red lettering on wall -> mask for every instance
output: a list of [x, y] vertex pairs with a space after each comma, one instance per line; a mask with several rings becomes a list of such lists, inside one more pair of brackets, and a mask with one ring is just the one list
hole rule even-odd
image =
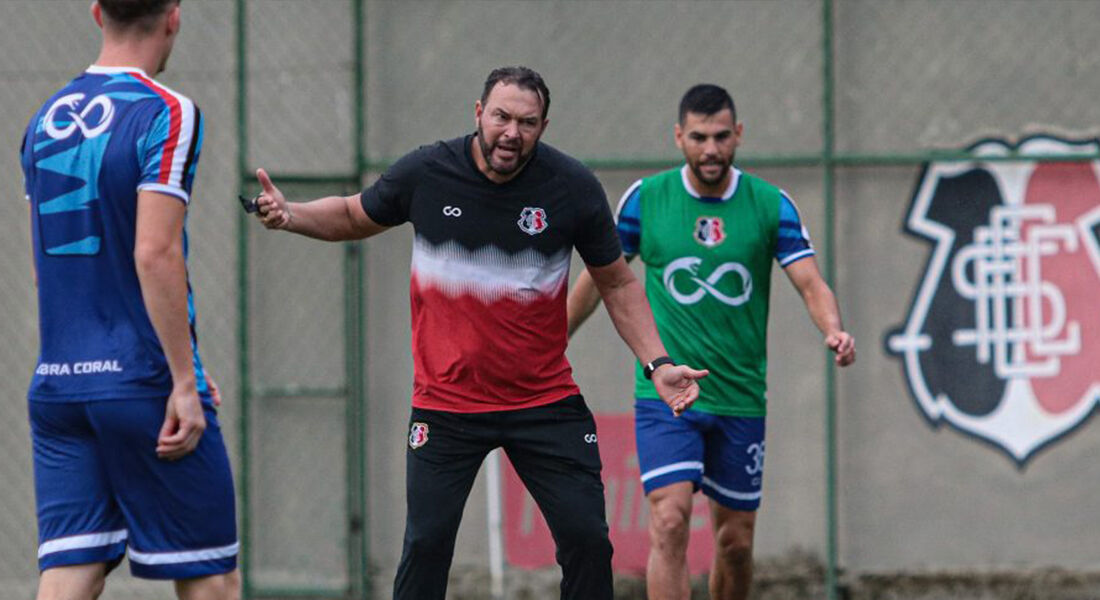
[[[606, 513], [614, 552], [612, 566], [617, 573], [644, 574], [649, 549], [648, 526], [648, 506], [640, 481], [632, 414], [596, 415], [605, 490]], [[546, 524], [534, 501], [508, 462], [503, 471], [504, 515], [504, 532], [507, 562], [513, 567], [533, 569], [554, 566], [554, 544]], [[707, 501], [700, 495], [695, 495], [691, 520], [691, 540], [688, 551], [689, 569], [694, 574], [708, 572], [713, 552], [713, 538], [710, 530]]]

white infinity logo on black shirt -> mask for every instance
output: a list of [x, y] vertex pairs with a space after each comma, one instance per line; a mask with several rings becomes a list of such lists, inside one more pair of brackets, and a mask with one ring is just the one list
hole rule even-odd
[[462, 215], [462, 209], [456, 206], [452, 206], [448, 205], [443, 207], [442, 211], [445, 216], [458, 217]]

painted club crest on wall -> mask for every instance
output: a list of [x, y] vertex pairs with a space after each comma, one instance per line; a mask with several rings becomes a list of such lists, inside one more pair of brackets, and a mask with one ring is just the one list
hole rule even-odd
[[1022, 156], [1097, 154], [1099, 141], [1074, 142], [1036, 135], [1014, 147], [1000, 140], [983, 141], [970, 148], [974, 161], [926, 163], [917, 186], [904, 228], [906, 233], [932, 243], [931, 253], [904, 325], [886, 337], [887, 351], [900, 358], [907, 383], [920, 410], [934, 424], [945, 422], [1006, 452], [1021, 468], [1034, 453], [1086, 422], [1100, 400], [1100, 160], [1054, 162], [985, 160], [1016, 152]]

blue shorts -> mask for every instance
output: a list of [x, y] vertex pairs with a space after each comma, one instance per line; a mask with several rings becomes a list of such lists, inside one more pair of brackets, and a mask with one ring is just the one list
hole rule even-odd
[[720, 504], [733, 510], [754, 511], [760, 506], [765, 445], [765, 418], [724, 416], [689, 410], [679, 417], [674, 417], [670, 408], [659, 400], [638, 399], [635, 404], [635, 430], [641, 478], [646, 495], [654, 490], [674, 483], [691, 481], [695, 490], [702, 489], [705, 494]]
[[183, 579], [226, 573], [236, 568], [238, 548], [233, 483], [227, 454], [214, 408], [204, 405], [207, 426], [195, 451], [176, 461], [164, 461], [155, 456], [156, 441], [165, 416], [165, 399], [64, 403], [29, 401], [39, 538], [39, 569], [104, 562], [113, 567], [128, 553], [133, 576], [151, 579]]

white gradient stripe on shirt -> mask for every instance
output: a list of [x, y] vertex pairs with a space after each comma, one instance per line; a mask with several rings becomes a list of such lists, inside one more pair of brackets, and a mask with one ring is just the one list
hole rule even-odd
[[414, 242], [411, 269], [420, 286], [436, 289], [450, 296], [470, 295], [488, 303], [503, 299], [527, 302], [557, 295], [568, 282], [570, 252], [562, 250], [549, 257], [529, 247], [518, 254], [510, 254], [494, 246], [486, 246], [472, 251], [454, 242], [446, 242], [436, 246], [418, 236]]

